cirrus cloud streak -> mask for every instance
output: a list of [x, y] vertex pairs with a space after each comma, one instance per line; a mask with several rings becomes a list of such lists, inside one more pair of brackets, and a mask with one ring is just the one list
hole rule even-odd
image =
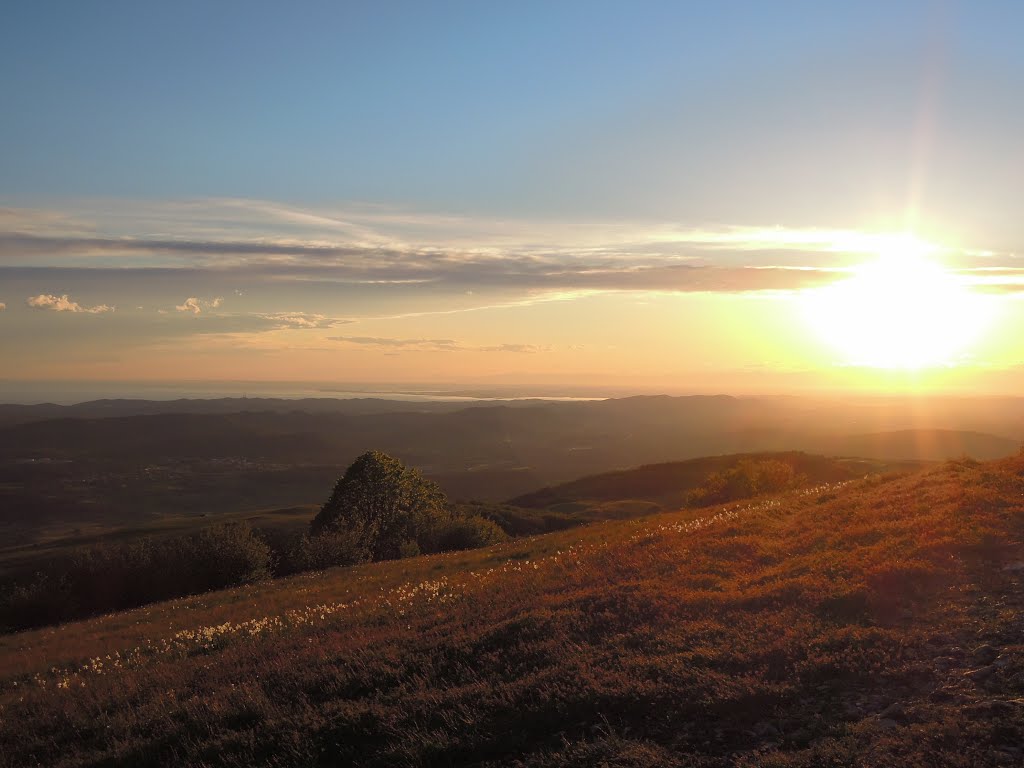
[[518, 343], [506, 343], [494, 345], [469, 345], [450, 339], [372, 337], [362, 336], [328, 336], [328, 340], [352, 345], [389, 350], [444, 352], [472, 352], [533, 354], [550, 351], [550, 346]]
[[[837, 271], [886, 248], [922, 245], [908, 236], [840, 229], [748, 226], [691, 227], [664, 221], [540, 221], [423, 213], [370, 205], [301, 208], [268, 201], [237, 199], [217, 199], [169, 203], [115, 202], [72, 205], [66, 210], [0, 209], [0, 266], [9, 267], [199, 270], [207, 274], [271, 281], [328, 281], [350, 285], [422, 287], [427, 292], [443, 289], [504, 288], [517, 291], [575, 290], [759, 291], [798, 290], [838, 279]], [[182, 311], [196, 314], [201, 305], [185, 303]], [[958, 255], [972, 266], [978, 260]]]

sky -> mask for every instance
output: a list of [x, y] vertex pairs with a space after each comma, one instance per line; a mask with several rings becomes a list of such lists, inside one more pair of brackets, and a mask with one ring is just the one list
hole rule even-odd
[[0, 379], [23, 381], [251, 381], [541, 387], [631, 387], [645, 391], [786, 391], [811, 388], [912, 387], [1012, 391], [1024, 383], [1022, 352], [1013, 332], [1024, 318], [1024, 220], [1019, 215], [1024, 126], [1024, 5], [1017, 2], [520, 2], [77, 3], [39, 1], [6, 7], [0, 31]]

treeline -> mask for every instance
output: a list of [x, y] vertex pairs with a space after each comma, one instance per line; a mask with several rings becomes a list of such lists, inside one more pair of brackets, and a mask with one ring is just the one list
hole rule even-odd
[[17, 577], [6, 586], [0, 599], [0, 629], [11, 631], [52, 624], [135, 607], [149, 603], [262, 580], [272, 575], [274, 559], [272, 549], [245, 524], [216, 525], [190, 535], [167, 538], [143, 538], [128, 542], [104, 544], [81, 549], [53, 559], [31, 574]]

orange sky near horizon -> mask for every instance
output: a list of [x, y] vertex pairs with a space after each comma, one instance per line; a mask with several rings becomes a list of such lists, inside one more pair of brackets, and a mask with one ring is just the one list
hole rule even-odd
[[[313, 290], [317, 311], [295, 311], [294, 305], [308, 303], [309, 285], [278, 279], [221, 296], [166, 298], [164, 306], [128, 306], [111, 291], [82, 302], [69, 295], [70, 309], [38, 305], [44, 293], [6, 311], [4, 319], [45, 326], [52, 336], [42, 345], [37, 337], [18, 351], [19, 365], [3, 378], [24, 379], [443, 383], [590, 386], [669, 392], [946, 391], [1012, 392], [1019, 386], [1022, 360], [1014, 331], [1024, 319], [1012, 267], [993, 270], [943, 266], [953, 252], [911, 237], [775, 231], [767, 245], [764, 232], [731, 239], [726, 255], [743, 257], [738, 268], [701, 267], [700, 279], [713, 284], [656, 289], [658, 275], [634, 288], [635, 268], [608, 269], [608, 285], [545, 289], [546, 271], [534, 285], [477, 296], [473, 288], [445, 301], [422, 301], [402, 283], [395, 283], [407, 296], [406, 312], [367, 312], [351, 302], [334, 310]], [[750, 254], [757, 248], [791, 247], [802, 239], [811, 241], [790, 255], [787, 273], [814, 275], [810, 284], [778, 284]], [[643, 269], [677, 279], [674, 264], [649, 258]], [[252, 307], [252, 294], [279, 302], [261, 312]], [[822, 251], [831, 257], [827, 266], [818, 263]]]

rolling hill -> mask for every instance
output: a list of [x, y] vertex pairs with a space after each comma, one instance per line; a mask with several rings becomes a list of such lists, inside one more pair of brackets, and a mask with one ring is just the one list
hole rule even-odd
[[166, 603], [81, 623], [0, 638], [0, 763], [11, 766], [154, 765], [808, 766], [968, 766], [1021, 764], [1024, 739], [1024, 458], [994, 462], [954, 461], [917, 474], [848, 480], [749, 502], [593, 525], [473, 551], [336, 570]]
[[[912, 463], [830, 458], [797, 452], [736, 454], [645, 466], [591, 476], [519, 496], [504, 504], [471, 501], [453, 503], [461, 515], [481, 515], [495, 522], [510, 536], [533, 535], [604, 520], [634, 518], [684, 506], [689, 492], [701, 485], [710, 475], [747, 462], [774, 460], [789, 464], [804, 485], [853, 479], [866, 474], [902, 470], [919, 465]], [[223, 509], [211, 515], [188, 513], [189, 497], [179, 492], [176, 499], [182, 511], [120, 525], [97, 516], [73, 527], [53, 525], [46, 529], [50, 536], [26, 542], [10, 536], [0, 547], [0, 599], [8, 581], [50, 567], [50, 563], [84, 547], [154, 539], [199, 531], [216, 523], [245, 522], [258, 531], [297, 536], [306, 531], [320, 504], [308, 504], [279, 509], [250, 507], [241, 511], [228, 511], [240, 502], [256, 498], [233, 483], [221, 489], [221, 497], [236, 492]], [[325, 498], [336, 479], [336, 468], [324, 468], [321, 495]], [[280, 494], [282, 490], [279, 475], [274, 492]], [[139, 504], [144, 507], [148, 503], [140, 497]]]
[[316, 503], [344, 466], [368, 448], [379, 449], [421, 469], [455, 499], [498, 502], [587, 475], [647, 464], [739, 452], [805, 451], [878, 460], [939, 460], [966, 455], [981, 459], [1013, 454], [1024, 431], [1024, 399], [821, 401], [809, 398], [662, 397], [658, 396], [583, 402], [524, 401], [492, 404], [414, 403], [373, 400], [265, 400], [97, 401], [76, 406], [0, 406], [0, 533], [27, 545], [94, 523], [135, 525], [183, 514], [214, 514]]
[[687, 494], [702, 484], [711, 474], [732, 468], [745, 461], [752, 462], [771, 460], [783, 462], [791, 467], [796, 475], [801, 476], [809, 483], [837, 482], [857, 478], [866, 474], [906, 469], [913, 466], [913, 462], [886, 463], [860, 459], [845, 459], [806, 454], [798, 451], [733, 454], [647, 465], [636, 468], [592, 475], [513, 498], [508, 503], [515, 506], [530, 508], [577, 508], [588, 505], [597, 506], [607, 502], [644, 501], [658, 508], [678, 508], [684, 504]]

